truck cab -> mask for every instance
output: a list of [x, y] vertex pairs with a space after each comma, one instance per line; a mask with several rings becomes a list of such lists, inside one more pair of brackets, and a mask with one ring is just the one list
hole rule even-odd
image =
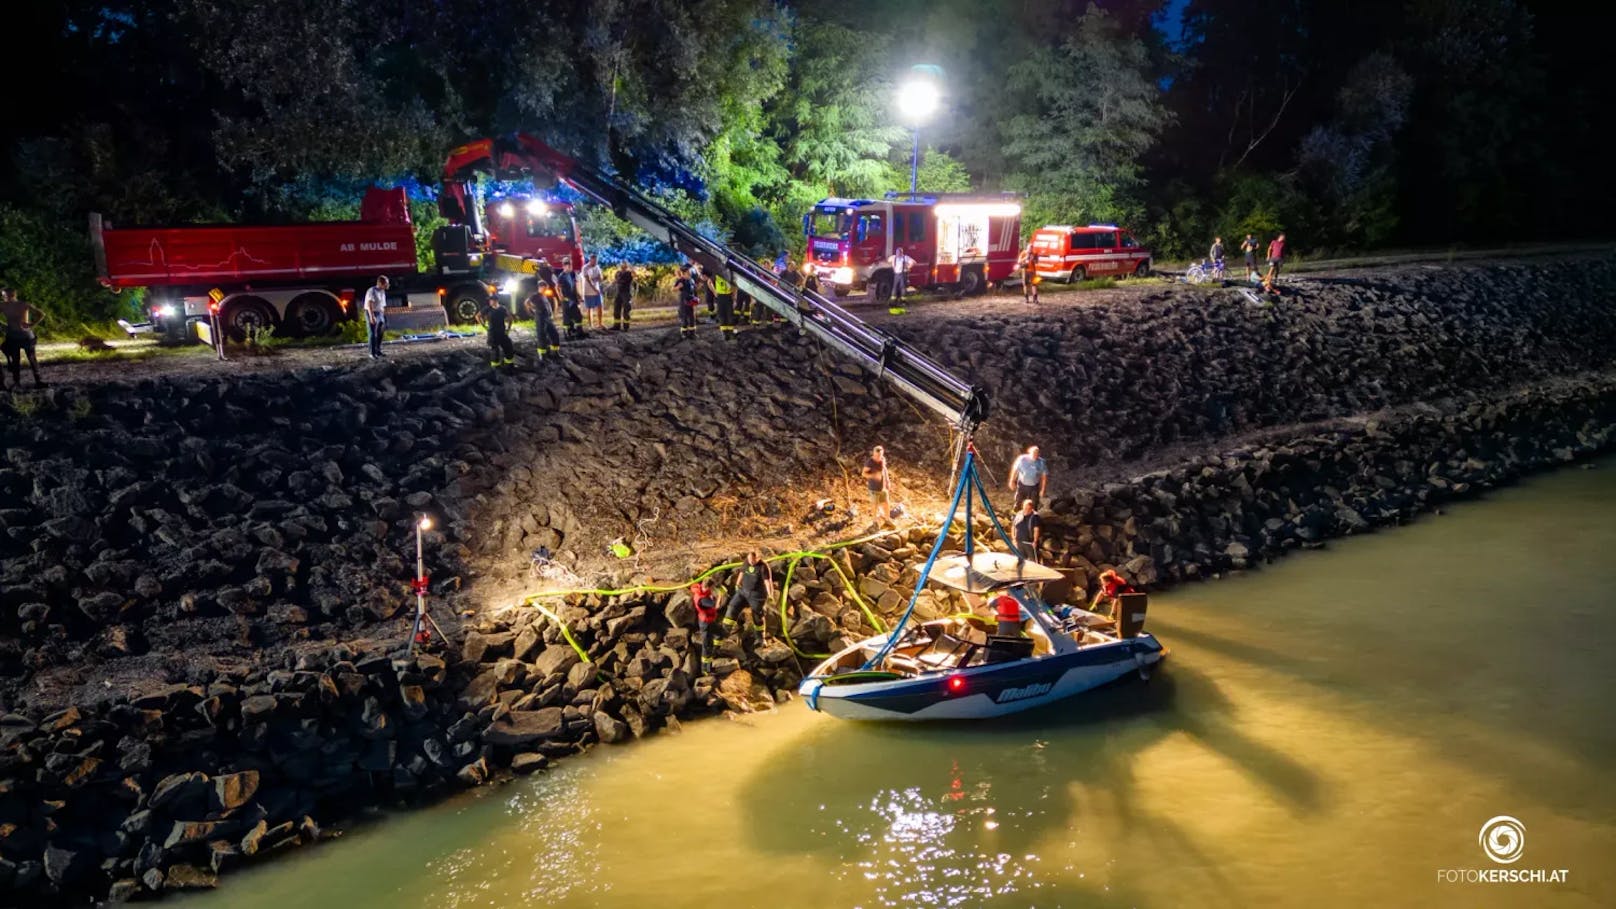
[[1039, 255], [1037, 274], [1042, 279], [1076, 283], [1089, 278], [1106, 277], [1147, 276], [1152, 268], [1152, 255], [1149, 249], [1139, 244], [1130, 232], [1113, 224], [1091, 224], [1082, 226], [1048, 225], [1035, 232], [1031, 244]]

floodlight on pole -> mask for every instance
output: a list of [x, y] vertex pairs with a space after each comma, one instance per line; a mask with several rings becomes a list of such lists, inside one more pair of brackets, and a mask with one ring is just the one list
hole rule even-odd
[[[940, 93], [936, 79], [926, 76], [914, 76], [900, 86], [897, 97], [897, 105], [900, 116], [913, 125], [914, 137], [911, 174], [911, 200], [916, 198], [918, 191], [918, 165], [920, 154], [920, 141], [919, 130], [921, 123], [930, 118], [940, 104]], [[916, 71], [929, 71], [936, 67], [916, 66]]]
[[416, 599], [417, 606], [409, 643], [409, 651], [413, 655], [418, 645], [426, 642], [429, 636], [424, 634], [424, 624], [429, 623], [441, 636], [442, 632], [427, 613], [425, 607], [425, 600], [430, 578], [424, 570], [424, 533], [433, 528], [433, 521], [430, 515], [423, 513], [417, 517], [415, 523], [417, 550], [417, 571], [412, 586]]

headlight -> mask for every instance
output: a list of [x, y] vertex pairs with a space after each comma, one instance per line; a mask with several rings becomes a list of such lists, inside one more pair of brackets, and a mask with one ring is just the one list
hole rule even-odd
[[503, 285], [503, 293], [513, 296], [516, 295], [520, 288], [520, 280], [514, 278], [507, 278]]
[[498, 210], [501, 217], [508, 220], [514, 218], [515, 212], [514, 206], [511, 203], [507, 202], [501, 205]]
[[161, 306], [157, 310], [158, 314], [164, 318], [171, 318], [176, 316], [178, 312], [176, 307], [171, 304], [166, 304]]
[[547, 212], [547, 207], [544, 201], [539, 199], [531, 199], [527, 204], [527, 211], [530, 216], [538, 217], [543, 215]]
[[832, 283], [839, 285], [851, 285], [854, 280], [854, 275], [853, 270], [849, 267], [843, 266], [834, 270], [831, 277]]

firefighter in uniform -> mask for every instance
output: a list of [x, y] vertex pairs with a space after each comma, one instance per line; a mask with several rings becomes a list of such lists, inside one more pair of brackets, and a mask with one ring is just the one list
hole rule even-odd
[[689, 264], [685, 263], [680, 265], [675, 283], [678, 299], [677, 307], [681, 336], [685, 338], [694, 336], [696, 329], [697, 286]]
[[750, 608], [752, 614], [752, 623], [748, 630], [760, 632], [764, 631], [763, 624], [765, 603], [774, 597], [774, 588], [771, 571], [758, 550], [754, 549], [747, 553], [745, 564], [740, 568], [738, 581], [726, 607], [726, 613], [723, 621], [726, 633], [736, 627], [742, 610]]
[[487, 342], [490, 349], [490, 366], [508, 365], [515, 362], [515, 352], [514, 345], [509, 335], [510, 312], [504, 308], [498, 296], [493, 294], [490, 299], [486, 310], [479, 315], [479, 320], [487, 327]]
[[735, 330], [735, 288], [722, 274], [715, 272], [712, 277], [712, 281], [720, 330], [726, 339], [732, 338]]
[[536, 353], [541, 359], [546, 352], [557, 353], [560, 349], [560, 336], [555, 326], [551, 311], [552, 287], [541, 280], [533, 293], [525, 299], [525, 308], [534, 317], [537, 344]]

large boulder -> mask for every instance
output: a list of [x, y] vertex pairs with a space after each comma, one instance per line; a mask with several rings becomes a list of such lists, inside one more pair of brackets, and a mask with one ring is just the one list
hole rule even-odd
[[523, 710], [513, 711], [484, 730], [482, 740], [486, 743], [497, 747], [516, 748], [544, 741], [556, 740], [564, 737], [563, 710], [558, 707], [549, 707], [538, 710]]

